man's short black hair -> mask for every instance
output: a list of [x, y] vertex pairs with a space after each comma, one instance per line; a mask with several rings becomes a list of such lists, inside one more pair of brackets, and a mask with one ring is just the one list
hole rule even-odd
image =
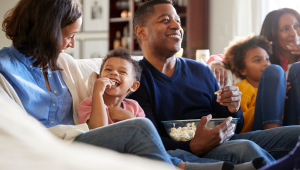
[[[145, 3], [137, 9], [137, 10], [134, 15], [133, 22], [133, 30], [135, 30], [135, 28], [137, 25], [141, 25], [145, 26], [148, 21], [150, 17], [154, 12], [154, 7], [152, 6], [159, 4], [169, 4], [173, 5], [173, 4], [172, 0], [151, 0]], [[135, 35], [139, 42], [139, 38]]]
[[101, 65], [100, 71], [100, 75], [103, 70], [103, 68], [105, 64], [108, 59], [113, 57], [117, 57], [125, 59], [132, 64], [133, 72], [133, 77], [136, 81], [140, 81], [141, 78], [142, 68], [139, 64], [139, 62], [131, 58], [131, 56], [127, 50], [122, 48], [117, 48], [119, 49], [116, 49], [111, 52], [106, 56], [105, 56]]

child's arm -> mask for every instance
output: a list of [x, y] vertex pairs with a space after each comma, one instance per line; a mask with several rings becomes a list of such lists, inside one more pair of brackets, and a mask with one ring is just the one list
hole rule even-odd
[[117, 106], [112, 106], [114, 107], [110, 107], [108, 108], [110, 116], [110, 117], [114, 122], [116, 121], [120, 121], [128, 119], [135, 118], [136, 116], [134, 114], [127, 110], [123, 109], [122, 108]]
[[105, 90], [108, 85], [109, 89], [111, 86], [111, 81], [107, 78], [100, 78], [96, 80], [94, 87], [92, 99], [92, 111], [90, 117], [90, 118], [87, 123], [90, 129], [92, 129], [108, 125], [108, 119], [104, 102], [103, 95]]

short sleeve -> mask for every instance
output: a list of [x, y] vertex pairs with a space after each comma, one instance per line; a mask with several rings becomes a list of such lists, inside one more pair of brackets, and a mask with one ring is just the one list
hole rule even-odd
[[90, 117], [90, 116], [92, 109], [92, 97], [89, 97], [85, 99], [80, 103], [79, 107], [78, 112], [79, 123], [81, 124], [84, 123], [88, 122], [87, 121]]

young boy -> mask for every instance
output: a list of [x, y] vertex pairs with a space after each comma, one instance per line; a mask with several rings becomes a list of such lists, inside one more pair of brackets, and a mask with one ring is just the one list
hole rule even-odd
[[79, 115], [79, 123], [87, 123], [90, 129], [92, 129], [100, 127], [120, 121], [132, 118], [139, 117], [145, 117], [144, 112], [137, 102], [133, 100], [125, 98], [128, 94], [137, 90], [139, 85], [142, 69], [137, 61], [133, 60], [130, 55], [126, 50], [122, 49], [118, 49], [108, 54], [103, 60], [101, 67], [100, 73], [97, 77], [97, 79], [94, 86], [93, 95], [87, 98], [80, 104], [78, 113]]
[[[263, 105], [265, 104], [256, 101], [257, 94], [258, 92], [258, 88], [262, 89], [264, 87], [259, 87], [259, 83], [263, 73], [266, 67], [271, 64], [269, 58], [272, 53], [272, 47], [270, 42], [263, 37], [259, 36], [249, 36], [249, 37], [236, 40], [230, 44], [227, 48], [225, 55], [224, 62], [225, 68], [230, 70], [236, 75], [243, 81], [234, 85], [239, 87], [239, 89], [242, 93], [241, 102], [241, 108], [243, 112], [244, 120], [244, 124], [241, 133], [243, 133], [259, 129], [253, 129], [254, 124], [264, 124], [265, 130], [267, 126], [272, 127], [280, 126], [282, 115], [283, 110], [277, 108], [277, 113], [273, 113], [271, 110], [263, 111], [256, 108], [258, 104]], [[274, 83], [272, 84], [279, 84], [278, 88], [282, 90], [276, 90], [273, 93], [279, 94], [283, 90], [285, 92], [286, 85], [284, 76], [283, 75], [281, 79], [278, 75], [278, 79], [273, 79]], [[284, 97], [285, 93], [284, 92], [282, 96], [281, 94], [279, 105], [284, 106]], [[278, 66], [272, 65], [275, 69], [283, 70]], [[279, 117], [277, 122], [272, 122], [275, 118], [273, 117]], [[264, 108], [270, 108], [270, 106], [266, 104]], [[262, 95], [269, 95], [265, 91]], [[265, 119], [270, 119], [270, 121], [265, 121]], [[268, 100], [267, 102], [271, 103], [272, 101]], [[260, 120], [259, 117], [264, 117]]]

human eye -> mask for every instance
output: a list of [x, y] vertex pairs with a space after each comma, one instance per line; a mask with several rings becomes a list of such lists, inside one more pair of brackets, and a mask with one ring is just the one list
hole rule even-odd
[[68, 39], [73, 39], [74, 37], [74, 35], [70, 36], [72, 37], [68, 37]]
[[169, 22], [169, 18], [165, 18], [160, 21], [166, 23]]
[[285, 27], [280, 30], [282, 31], [287, 31], [288, 29], [289, 28]]
[[121, 74], [127, 74], [127, 72], [125, 71], [120, 71]]
[[299, 29], [300, 28], [300, 24], [296, 24], [294, 27], [295, 29]]
[[259, 63], [260, 61], [260, 59], [255, 59], [254, 62]]
[[105, 71], [111, 71], [111, 69], [107, 68], [106, 67]]

